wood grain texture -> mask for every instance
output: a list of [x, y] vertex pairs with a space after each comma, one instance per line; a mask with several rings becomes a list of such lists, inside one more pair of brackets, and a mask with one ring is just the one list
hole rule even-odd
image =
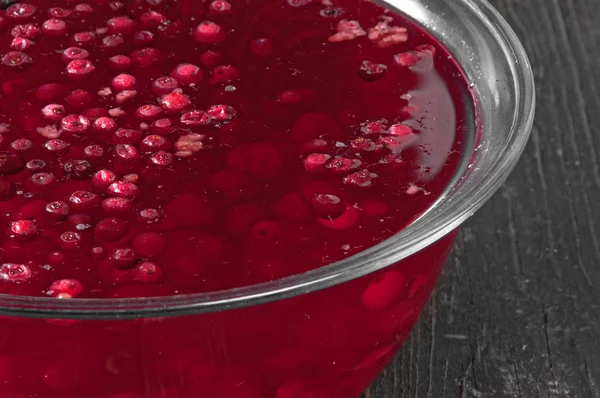
[[365, 398], [529, 397], [600, 397], [600, 7], [600, 0], [496, 0], [492, 2], [511, 24], [528, 50], [537, 82], [538, 107], [533, 135], [521, 163], [501, 191], [464, 226], [435, 293], [410, 337], [395, 360], [365, 394]]

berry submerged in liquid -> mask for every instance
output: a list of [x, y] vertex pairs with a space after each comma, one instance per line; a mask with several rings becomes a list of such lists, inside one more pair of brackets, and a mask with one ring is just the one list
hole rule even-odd
[[[5, 280], [37, 281], [23, 286], [19, 294], [68, 298], [120, 297], [114, 286], [148, 286], [139, 290], [131, 288], [127, 296], [205, 292], [253, 284], [324, 266], [381, 242], [402, 229], [436, 200], [455, 171], [463, 138], [456, 133], [462, 117], [456, 94], [458, 84], [451, 76], [459, 70], [431, 38], [405, 20], [360, 0], [343, 0], [323, 7], [319, 2], [259, 0], [251, 5], [231, 2], [107, 1], [77, 4], [64, 0], [32, 0], [10, 6], [4, 13], [0, 42], [0, 74], [5, 97], [0, 98], [0, 206], [17, 211], [38, 202], [40, 210], [19, 219], [2, 210], [0, 222], [8, 232], [0, 237], [0, 243], [18, 242], [20, 250], [5, 250], [0, 260], [7, 270]], [[362, 298], [368, 308], [384, 307], [395, 295], [377, 291], [402, 279], [392, 275], [370, 286]], [[58, 253], [52, 259], [61, 257], [59, 273], [44, 267], [48, 262], [46, 253]]]

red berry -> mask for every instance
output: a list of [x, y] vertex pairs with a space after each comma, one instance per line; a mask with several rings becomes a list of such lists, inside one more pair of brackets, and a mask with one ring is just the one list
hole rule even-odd
[[345, 177], [343, 181], [345, 185], [350, 185], [359, 187], [363, 188], [373, 186], [375, 183], [375, 179], [377, 175], [365, 169], [360, 171], [353, 173]]
[[110, 36], [105, 36], [102, 40], [102, 46], [104, 50], [115, 52], [119, 50], [125, 45], [125, 41], [123, 37], [119, 35], [108, 35]]
[[183, 113], [180, 119], [181, 123], [188, 126], [204, 126], [210, 123], [211, 119], [205, 112], [198, 110], [194, 110]]
[[92, 32], [78, 32], [73, 35], [71, 39], [71, 45], [75, 47], [91, 47], [95, 46], [96, 42], [96, 35]]
[[153, 93], [157, 95], [161, 95], [170, 93], [178, 87], [178, 80], [173, 77], [164, 76], [158, 78], [154, 81], [152, 85], [152, 89]]
[[97, 161], [104, 157], [104, 153], [105, 155], [105, 150], [103, 146], [99, 144], [93, 144], [85, 147], [83, 151], [86, 157], [93, 161]]
[[168, 150], [170, 147], [170, 142], [162, 136], [158, 135], [149, 135], [144, 138], [140, 144], [140, 149], [145, 152], [151, 152]]
[[32, 159], [26, 163], [25, 168], [28, 172], [32, 173], [41, 172], [45, 170], [47, 166], [46, 162], [40, 159]]
[[15, 38], [35, 39], [40, 36], [41, 32], [42, 32], [38, 26], [34, 24], [26, 24], [24, 25], [16, 25], [11, 31], [11, 35]]
[[119, 181], [121, 182], [115, 182], [109, 185], [107, 192], [110, 196], [111, 195], [123, 198], [132, 198], [138, 196], [140, 193], [139, 188], [135, 184], [127, 182]]
[[162, 55], [161, 51], [155, 48], [151, 47], [146, 47], [132, 52], [131, 56], [131, 60], [133, 64], [139, 67], [143, 68], [152, 66], [158, 63], [162, 60]]
[[95, 225], [94, 230], [95, 237], [100, 240], [109, 241], [116, 241], [122, 238], [126, 235], [128, 231], [128, 227], [127, 222], [123, 220], [118, 218], [113, 217], [111, 218], [106, 218], [101, 220]]
[[120, 74], [113, 78], [111, 84], [113, 89], [117, 91], [130, 90], [134, 88], [136, 84], [136, 80], [134, 76], [127, 74]]
[[7, 66], [19, 68], [25, 68], [34, 61], [32, 59], [29, 55], [18, 51], [12, 51], [5, 54], [2, 58], [2, 62]]
[[160, 267], [154, 263], [150, 262], [144, 262], [137, 265], [134, 269], [134, 279], [141, 282], [146, 283], [150, 283], [158, 281], [162, 275], [162, 271]]
[[250, 48], [253, 53], [258, 56], [263, 58], [267, 57], [273, 53], [273, 41], [269, 38], [265, 38], [261, 37], [253, 39], [250, 43]]
[[116, 179], [116, 174], [109, 170], [103, 169], [95, 173], [91, 180], [92, 185], [94, 186], [95, 190], [99, 192], [104, 192]]
[[126, 213], [130, 208], [132, 204], [132, 200], [131, 199], [115, 197], [104, 199], [101, 203], [102, 208], [106, 213], [113, 214], [122, 214]]
[[348, 229], [354, 227], [360, 218], [360, 211], [350, 204], [346, 204], [346, 208], [344, 212], [338, 217], [333, 219], [328, 219], [318, 218], [317, 220], [320, 224], [324, 226], [332, 229], [341, 230]]
[[52, 7], [48, 9], [48, 13], [49, 17], [54, 18], [67, 18], [71, 16], [72, 12], [71, 10], [66, 9], [58, 7]]
[[64, 163], [63, 169], [68, 176], [72, 179], [79, 180], [86, 180], [92, 177], [94, 171], [92, 165], [86, 160], [75, 160], [71, 159]]
[[78, 13], [79, 14], [91, 14], [94, 10], [92, 6], [88, 4], [84, 3], [80, 3], [82, 4], [79, 4], [74, 7], [74, 11]]
[[161, 213], [156, 209], [150, 208], [146, 208], [148, 209], [143, 209], [138, 212], [136, 216], [137, 216], [138, 223], [139, 222], [145, 224], [150, 224], [159, 221]]
[[[139, 142], [141, 138], [142, 133], [138, 130], [119, 128], [113, 134], [113, 142], [117, 144], [135, 144]], [[133, 148], [135, 147], [130, 147]]]
[[26, 180], [25, 185], [28, 190], [32, 192], [43, 192], [53, 188], [56, 183], [54, 176], [52, 174], [44, 172], [39, 172], [41, 173], [36, 173], [31, 176]]
[[80, 108], [84, 107], [90, 103], [93, 99], [93, 97], [88, 91], [80, 89], [76, 89], [68, 93], [64, 100], [72, 107]]
[[94, 130], [100, 133], [110, 133], [114, 131], [117, 127], [117, 123], [112, 118], [108, 117], [100, 117], [94, 121], [93, 126]]
[[214, 0], [210, 3], [209, 7], [209, 11], [210, 10], [212, 14], [226, 14], [230, 12], [232, 8], [231, 4], [228, 1], [224, 0]]
[[192, 64], [184, 63], [180, 64], [171, 71], [171, 77], [175, 79], [180, 83], [184, 85], [187, 85], [199, 83], [203, 78], [203, 73], [201, 69], [197, 66]]
[[69, 77], [74, 80], [79, 80], [83, 79], [87, 77], [95, 70], [95, 66], [93, 65], [91, 61], [83, 59], [77, 59], [72, 61], [67, 65], [66, 72]]
[[0, 175], [8, 175], [15, 174], [24, 168], [25, 162], [21, 158], [14, 154], [0, 154]]
[[136, 109], [135, 114], [138, 119], [145, 121], [151, 121], [156, 119], [162, 112], [162, 108], [152, 104], [147, 104], [140, 107]]
[[4, 280], [4, 281], [17, 283], [24, 282], [32, 276], [32, 272], [28, 266], [23, 264], [5, 263], [0, 266], [0, 279]]
[[68, 115], [62, 119], [61, 124], [62, 131], [73, 134], [78, 134], [83, 133], [88, 130], [91, 124], [88, 118], [84, 116], [80, 115]]
[[139, 255], [133, 248], [127, 247], [123, 247], [114, 249], [108, 256], [108, 261], [116, 268], [120, 270], [124, 270], [132, 268], [139, 260]]
[[185, 94], [176, 92], [172, 92], [161, 97], [160, 100], [160, 104], [164, 110], [170, 113], [178, 113], [182, 111], [191, 107], [192, 103], [189, 97]]
[[235, 66], [231, 65], [222, 65], [214, 68], [211, 73], [210, 84], [213, 85], [227, 83], [236, 82], [239, 78], [239, 71]]
[[30, 220], [19, 220], [11, 222], [8, 230], [7, 235], [9, 238], [16, 239], [20, 241], [29, 241], [35, 238], [37, 234], [38, 230], [37, 226], [35, 222]]
[[311, 154], [305, 158], [303, 163], [305, 171], [312, 173], [316, 173], [325, 171], [325, 166], [330, 162], [331, 156], [327, 154]]
[[137, 235], [132, 242], [133, 246], [134, 246], [138, 253], [144, 257], [152, 257], [157, 255], [163, 251], [165, 247], [165, 240], [159, 234], [152, 232], [145, 232]]
[[146, 46], [152, 43], [155, 39], [155, 37], [153, 33], [147, 30], [143, 30], [145, 31], [139, 31], [135, 32], [133, 37], [133, 41], [136, 46]]
[[159, 119], [153, 122], [151, 126], [150, 125], [150, 130], [153, 134], [160, 135], [168, 135], [172, 133], [174, 129], [174, 127], [173, 123], [170, 119], [166, 118], [162, 118], [164, 119]]
[[14, 38], [11, 44], [11, 48], [18, 51], [24, 51], [30, 48], [36, 43], [32, 41], [33, 40], [18, 37]]
[[128, 17], [124, 16], [112, 18], [107, 22], [108, 33], [113, 34], [124, 34], [124, 35], [133, 33], [137, 28], [137, 23], [133, 20]]
[[69, 212], [69, 207], [66, 202], [58, 201], [54, 201], [56, 202], [51, 202], [46, 205], [45, 210], [47, 215], [53, 219], [57, 220], [65, 217]]
[[400, 272], [392, 270], [379, 275], [375, 276], [363, 293], [361, 299], [364, 306], [371, 310], [380, 310], [387, 307], [400, 295], [405, 286], [405, 278]]
[[156, 28], [164, 24], [169, 19], [164, 15], [155, 11], [150, 11], [143, 13], [140, 17], [140, 22], [144, 27], [149, 28]]
[[57, 280], [52, 283], [47, 291], [48, 296], [56, 297], [60, 294], [65, 294], [70, 296], [68, 297], [75, 297], [83, 292], [83, 287], [80, 282], [74, 279], [60, 279], [62, 280]]
[[[65, 152], [69, 149], [70, 145], [68, 142], [58, 139], [52, 139], [47, 141], [44, 145], [45, 149], [52, 153], [61, 153]], [[0, 158], [0, 165], [1, 163], [1, 156]]]
[[64, 250], [79, 250], [81, 246], [82, 242], [82, 238], [80, 234], [76, 232], [69, 231], [63, 233], [60, 235], [58, 245]]
[[407, 52], [395, 55], [394, 59], [397, 64], [401, 66], [408, 67], [412, 66], [416, 64], [421, 60], [423, 56], [418, 52], [413, 51], [409, 51]]
[[131, 64], [131, 58], [127, 56], [123, 55], [116, 55], [109, 58], [107, 63], [110, 68], [117, 70], [126, 70], [130, 68]]
[[361, 161], [357, 159], [352, 159], [341, 157], [337, 157], [332, 160], [326, 165], [326, 169], [327, 169], [335, 173], [342, 174], [358, 168], [362, 165]]
[[385, 74], [387, 69], [387, 65], [373, 63], [366, 60], [362, 62], [362, 63], [359, 69], [359, 77], [368, 82], [372, 82], [381, 79]]
[[44, 102], [51, 101], [61, 96], [65, 92], [65, 88], [62, 84], [54, 83], [45, 84], [40, 86], [36, 89], [36, 96], [39, 100]]
[[209, 21], [204, 21], [195, 27], [192, 33], [193, 39], [201, 43], [206, 44], [214, 44], [222, 42], [225, 38], [225, 34], [224, 30], [220, 26], [213, 22]]
[[59, 104], [49, 104], [42, 109], [42, 113], [45, 119], [53, 122], [60, 121], [66, 114], [64, 106]]
[[37, 7], [32, 4], [18, 3], [14, 3], [7, 8], [5, 12], [6, 17], [21, 21], [22, 20], [26, 20], [33, 16], [37, 11]]
[[33, 143], [31, 140], [24, 138], [20, 138], [11, 142], [9, 146], [9, 150], [14, 153], [18, 154], [22, 154], [33, 149]]
[[206, 114], [215, 122], [228, 121], [234, 118], [236, 113], [233, 107], [225, 105], [214, 105], [207, 109]]
[[222, 57], [223, 59], [222, 53], [219, 52], [214, 50], [208, 50], [201, 54], [200, 59], [203, 65], [207, 68], [213, 68], [217, 66], [222, 62]]
[[100, 197], [92, 192], [84, 191], [74, 191], [69, 198], [69, 202], [72, 207], [77, 210], [82, 211], [86, 211], [92, 209], [100, 204]]
[[45, 35], [53, 37], [60, 36], [64, 35], [67, 31], [67, 24], [61, 19], [54, 18], [45, 21], [42, 25], [42, 30]]

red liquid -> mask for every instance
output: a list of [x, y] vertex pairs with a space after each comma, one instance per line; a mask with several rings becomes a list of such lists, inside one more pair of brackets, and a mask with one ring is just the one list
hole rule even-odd
[[[259, 0], [246, 3], [175, 1], [95, 2], [89, 6], [63, 1], [37, 1], [9, 7], [0, 21], [1, 86], [0, 109], [0, 225], [7, 230], [1, 241], [0, 293], [68, 298], [136, 297], [206, 292], [254, 284], [310, 270], [355, 254], [395, 234], [426, 210], [441, 194], [460, 163], [463, 83], [458, 68], [432, 38], [400, 17], [366, 1], [343, 0], [330, 7], [316, 2]], [[158, 320], [77, 322], [6, 319], [0, 344], [0, 391], [6, 396], [134, 398], [145, 397], [350, 397], [358, 395], [399, 347], [415, 321], [445, 260], [452, 240], [450, 236], [409, 259], [378, 273], [320, 292], [280, 302], [228, 312]]]

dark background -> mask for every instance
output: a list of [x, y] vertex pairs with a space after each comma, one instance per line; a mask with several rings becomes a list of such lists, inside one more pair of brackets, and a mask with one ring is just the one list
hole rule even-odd
[[532, 137], [522, 160], [508, 182], [489, 203], [465, 224], [433, 296], [410, 337], [394, 362], [365, 394], [365, 398], [525, 397], [600, 397], [600, 143], [600, 0], [491, 0], [517, 33], [528, 51], [536, 80], [538, 105]]

